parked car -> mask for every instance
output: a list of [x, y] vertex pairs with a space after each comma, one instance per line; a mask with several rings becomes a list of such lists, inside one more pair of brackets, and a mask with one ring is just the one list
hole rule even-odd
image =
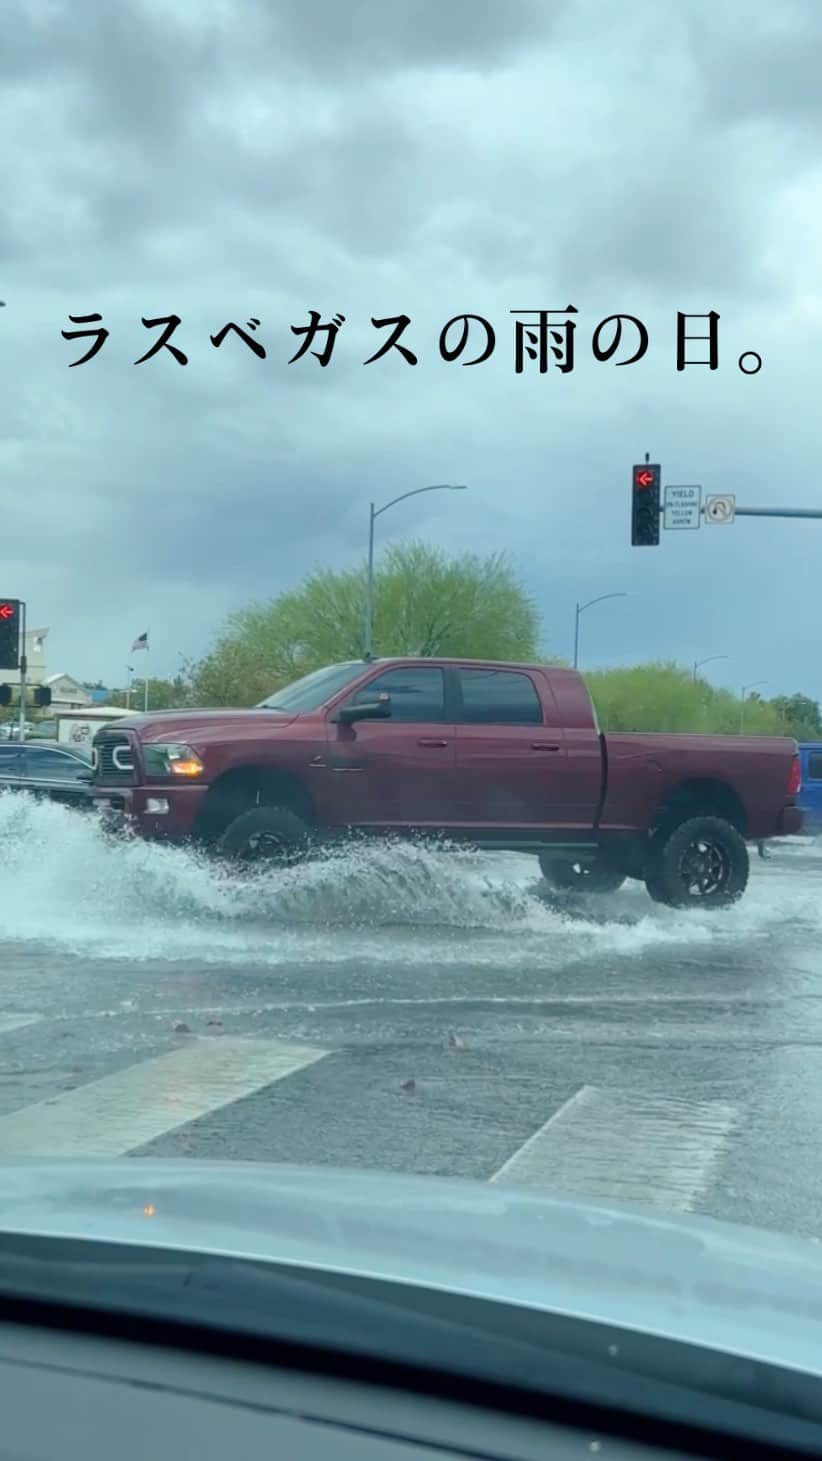
[[37, 740], [29, 742], [7, 742], [0, 744], [0, 791], [9, 790], [25, 792], [84, 809], [93, 809], [91, 780], [93, 772], [90, 755], [72, 750], [53, 741]]
[[56, 718], [52, 717], [47, 719], [42, 719], [32, 723], [31, 729], [26, 738], [54, 741], [58, 739], [58, 723]]
[[[19, 740], [20, 736], [20, 731], [19, 722], [16, 718], [5, 721], [0, 728], [0, 738], [7, 740]], [[35, 728], [33, 722], [26, 720], [24, 723], [24, 739], [28, 739], [32, 734]]]
[[803, 814], [803, 831], [813, 836], [822, 834], [822, 743], [800, 743], [799, 749], [801, 768], [801, 787], [798, 799], [798, 804]]
[[656, 734], [602, 734], [585, 681], [576, 671], [543, 666], [416, 658], [336, 664], [282, 688], [253, 710], [179, 710], [127, 717], [95, 735], [95, 796], [110, 823], [125, 822], [144, 837], [197, 841], [229, 859], [300, 857], [312, 844], [350, 833], [399, 836], [434, 834], [489, 850], [533, 852], [553, 888], [612, 893], [628, 878], [644, 881], [653, 900], [672, 906], [724, 906], [739, 897], [748, 883], [748, 844], [798, 831], [799, 748], [793, 739]]

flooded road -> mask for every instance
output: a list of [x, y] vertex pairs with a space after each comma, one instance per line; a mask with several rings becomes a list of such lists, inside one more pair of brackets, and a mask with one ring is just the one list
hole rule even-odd
[[456, 1175], [636, 1201], [822, 1237], [822, 1164], [817, 1138], [822, 1110], [822, 848], [796, 840], [777, 847], [765, 863], [754, 857], [749, 894], [728, 913], [680, 913], [654, 906], [638, 884], [610, 897], [564, 900], [547, 895], [534, 859], [384, 846], [338, 854], [304, 867], [249, 880], [228, 878], [188, 852], [139, 844], [109, 845], [92, 821], [53, 806], [0, 797], [0, 1154], [146, 1154], [317, 1163]]

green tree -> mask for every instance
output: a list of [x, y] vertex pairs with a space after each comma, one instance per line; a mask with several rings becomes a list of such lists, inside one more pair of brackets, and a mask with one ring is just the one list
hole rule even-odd
[[[498, 660], [539, 658], [540, 614], [504, 554], [482, 558], [468, 554], [452, 558], [419, 542], [388, 549], [374, 574], [374, 652], [378, 655], [460, 656]], [[201, 705], [253, 705], [279, 686], [325, 664], [361, 657], [363, 647], [366, 577], [364, 568], [340, 572], [316, 571], [300, 587], [265, 604], [255, 604], [231, 614], [211, 651], [192, 670], [192, 700]]]
[[784, 727], [785, 733], [793, 736], [799, 741], [812, 741], [822, 739], [822, 715], [819, 704], [805, 695], [796, 693], [786, 697], [776, 697], [769, 702], [778, 714]]
[[[193, 705], [190, 682], [184, 674], [180, 674], [172, 679], [149, 678], [149, 710], [174, 709]], [[131, 694], [131, 708], [137, 711], [144, 707], [144, 681], [139, 679], [133, 682]], [[107, 703], [119, 707], [125, 707], [127, 698], [125, 689], [116, 689], [111, 692]]]
[[694, 680], [690, 670], [669, 662], [657, 662], [648, 664], [595, 672], [584, 676], [595, 702], [602, 730], [610, 731], [646, 731], [680, 733], [739, 734], [741, 722], [746, 735], [783, 735], [787, 733], [779, 713], [772, 704], [753, 696], [746, 699], [743, 722], [741, 699], [729, 691], [715, 688], [703, 680]]

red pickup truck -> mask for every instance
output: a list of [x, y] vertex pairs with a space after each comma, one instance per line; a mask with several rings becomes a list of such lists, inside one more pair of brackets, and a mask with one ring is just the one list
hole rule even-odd
[[746, 887], [749, 868], [747, 843], [794, 833], [800, 829], [798, 748], [793, 740], [635, 733], [603, 735], [583, 679], [575, 671], [527, 664], [400, 658], [334, 664], [306, 676], [249, 710], [179, 710], [123, 718], [94, 737], [94, 799], [116, 825], [128, 824], [144, 837], [197, 842], [232, 860], [301, 858], [318, 842], [345, 835], [441, 836], [479, 848], [536, 853], [544, 876], [555, 889], [611, 892], [629, 878], [644, 881], [653, 900], [672, 906], [722, 906], [737, 900]]

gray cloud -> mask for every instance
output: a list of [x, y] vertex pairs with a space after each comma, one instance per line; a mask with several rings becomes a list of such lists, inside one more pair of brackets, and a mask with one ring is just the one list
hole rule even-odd
[[494, 0], [453, 0], [447, 5], [438, 0], [410, 0], [390, 7], [379, 0], [359, 0], [347, 5], [334, 4], [334, 0], [285, 0], [279, 4], [263, 8], [271, 18], [271, 29], [286, 53], [312, 72], [335, 76], [401, 70], [412, 67], [496, 69], [518, 53], [526, 43], [546, 39], [564, 6], [547, 7], [536, 0], [507, 0], [503, 6]]
[[800, 134], [807, 128], [812, 129], [804, 140], [807, 145], [822, 120], [822, 103], [819, 86], [819, 71], [822, 60], [822, 11], [814, 0], [787, 0], [772, 11], [735, 0], [710, 16], [698, 7], [691, 28], [691, 39], [703, 83], [706, 109], [714, 116], [731, 121], [774, 122], [796, 128]]

